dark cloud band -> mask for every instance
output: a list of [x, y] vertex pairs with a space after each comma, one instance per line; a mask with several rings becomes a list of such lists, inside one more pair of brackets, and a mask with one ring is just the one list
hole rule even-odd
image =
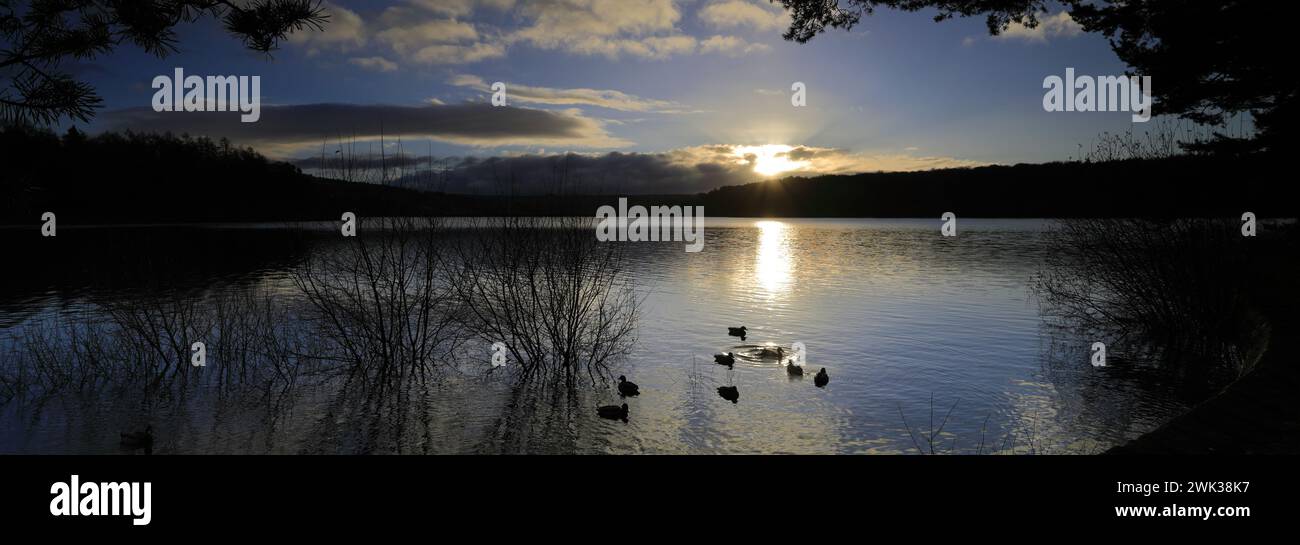
[[430, 138], [467, 145], [534, 145], [540, 143], [565, 144], [582, 147], [619, 147], [627, 144], [607, 135], [599, 122], [574, 112], [531, 109], [475, 103], [416, 106], [335, 104], [312, 104], [263, 107], [260, 122], [240, 123], [238, 114], [227, 112], [156, 112], [149, 108], [137, 108], [108, 112], [103, 115], [103, 129], [182, 133], [228, 138], [239, 143], [252, 145], [272, 154], [295, 145], [318, 144], [324, 140], [377, 138], [381, 133], [391, 137], [413, 137]]

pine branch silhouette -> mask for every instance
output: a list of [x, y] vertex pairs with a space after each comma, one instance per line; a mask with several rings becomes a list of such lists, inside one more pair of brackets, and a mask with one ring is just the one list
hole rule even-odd
[[108, 53], [123, 44], [130, 44], [161, 58], [178, 51], [177, 25], [211, 17], [220, 19], [226, 30], [250, 49], [269, 55], [293, 32], [323, 30], [328, 18], [319, 0], [255, 0], [239, 5], [223, 0], [0, 0], [0, 125], [49, 125], [65, 119], [87, 122], [103, 103], [93, 87], [60, 69], [66, 61], [89, 60]]

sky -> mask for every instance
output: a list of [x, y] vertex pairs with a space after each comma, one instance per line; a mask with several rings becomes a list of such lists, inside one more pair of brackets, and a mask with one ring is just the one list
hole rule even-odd
[[[1067, 160], [1105, 131], [1145, 130], [1125, 113], [1046, 112], [1043, 108], [1043, 79], [1072, 67], [1080, 74], [1121, 75], [1126, 70], [1103, 37], [1085, 33], [1059, 9], [1042, 14], [1043, 24], [1033, 30], [1015, 26], [999, 37], [989, 37], [982, 17], [933, 22], [933, 13], [878, 10], [850, 31], [831, 30], [803, 45], [780, 38], [789, 16], [768, 0], [335, 0], [323, 3], [331, 18], [324, 31], [295, 32], [271, 57], [246, 50], [212, 18], [178, 27], [180, 52], [159, 59], [129, 45], [72, 69], [104, 96], [104, 107], [87, 130], [166, 130], [223, 137], [325, 176], [344, 153], [377, 154], [381, 128], [386, 156], [403, 153], [414, 166], [432, 155], [453, 177], [451, 191], [486, 192], [504, 176], [530, 180], [554, 175], [559, 162], [566, 176], [586, 187], [625, 193], [684, 193], [781, 176], [904, 170]], [[151, 106], [154, 76], [171, 75], [177, 66], [188, 75], [260, 75], [261, 118], [249, 124], [230, 112], [154, 112]], [[507, 105], [491, 105], [491, 85], [505, 83]], [[791, 105], [792, 85], [803, 83], [806, 106]]]

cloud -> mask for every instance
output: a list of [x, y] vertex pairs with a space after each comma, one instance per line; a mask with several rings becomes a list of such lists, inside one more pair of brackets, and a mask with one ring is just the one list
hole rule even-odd
[[293, 45], [305, 48], [310, 56], [326, 50], [349, 51], [363, 47], [366, 43], [366, 27], [363, 20], [357, 13], [329, 2], [325, 2], [321, 6], [329, 16], [329, 20], [322, 31], [308, 30], [299, 30], [288, 35], [287, 42]]
[[466, 64], [493, 58], [505, 57], [505, 45], [497, 43], [476, 43], [467, 45], [455, 44], [437, 44], [424, 47], [411, 56], [412, 60], [423, 63], [432, 64]]
[[[621, 111], [671, 113], [680, 113], [685, 111], [683, 105], [670, 101], [643, 98], [614, 90], [604, 90], [584, 88], [573, 88], [567, 89], [531, 86], [507, 83], [506, 87], [508, 101], [515, 102], [557, 105], [583, 105], [596, 106]], [[492, 92], [489, 84], [479, 76], [461, 74], [453, 77], [447, 82], [452, 85], [471, 88], [487, 93]]]
[[459, 158], [440, 180], [448, 192], [465, 193], [494, 193], [500, 189], [500, 180], [504, 177], [517, 181], [514, 190], [524, 194], [541, 194], [552, 190], [557, 172], [565, 172], [565, 187], [576, 192], [596, 194], [687, 194], [705, 191], [717, 187], [756, 181], [755, 177], [739, 165], [720, 163], [696, 163], [691, 153], [685, 149], [659, 153], [555, 154], [551, 155], [531, 154], [507, 157], [479, 158]]
[[770, 50], [770, 47], [764, 44], [748, 42], [741, 38], [734, 36], [715, 35], [701, 42], [699, 50], [703, 53], [719, 53], [731, 56], [736, 56], [746, 54], [753, 52], [760, 52]]
[[[328, 2], [323, 5], [331, 17], [323, 32], [295, 32], [288, 37], [291, 44], [305, 48], [310, 56], [326, 50], [345, 52], [356, 50], [373, 43], [386, 47], [398, 56], [410, 61], [425, 64], [464, 64], [506, 56], [506, 44], [499, 35], [484, 35], [473, 23], [457, 20], [455, 16], [470, 15], [477, 6], [508, 8], [513, 0], [411, 0], [407, 5], [393, 6], [386, 9], [375, 19], [367, 23], [356, 13]], [[387, 67], [382, 63], [370, 63], [361, 67], [373, 69]]]
[[767, 31], [774, 30], [783, 30], [789, 27], [790, 19], [785, 10], [766, 1], [728, 0], [710, 3], [698, 11], [698, 17], [708, 24], [717, 28], [751, 27], [757, 30]]
[[426, 138], [460, 145], [482, 147], [513, 146], [564, 146], [575, 148], [609, 149], [630, 146], [631, 142], [608, 135], [601, 121], [586, 117], [576, 110], [553, 111], [510, 107], [496, 107], [483, 103], [443, 105], [430, 103], [420, 106], [335, 104], [263, 105], [259, 122], [242, 124], [236, 112], [156, 112], [147, 107], [106, 112], [101, 116], [105, 130], [184, 133], [214, 137], [227, 137], [241, 145], [250, 145], [271, 156], [281, 157], [305, 147], [319, 146], [322, 141], [339, 139], [340, 135], [358, 140], [377, 139], [382, 133], [387, 137]]
[[776, 154], [777, 157], [784, 157], [794, 162], [807, 163], [806, 167], [797, 169], [794, 173], [801, 175], [834, 174], [849, 174], [867, 172], [889, 172], [912, 171], [979, 166], [987, 163], [937, 156], [922, 156], [895, 153], [879, 154], [856, 153], [840, 148], [822, 148], [806, 146], [796, 146], [786, 152]]
[[[448, 170], [438, 176], [438, 189], [458, 193], [494, 193], [500, 189], [500, 179], [514, 180], [513, 190], [525, 194], [539, 194], [554, 190], [556, 172], [564, 172], [566, 189], [589, 194], [690, 194], [709, 191], [718, 187], [754, 182], [767, 178], [754, 171], [758, 156], [752, 150], [756, 147], [726, 144], [717, 144], [682, 148], [658, 153], [627, 153], [623, 152], [546, 154], [530, 153], [487, 158], [473, 157], [435, 159]], [[978, 163], [950, 158], [860, 154], [841, 149], [793, 145], [774, 155], [803, 164], [800, 168], [779, 174], [779, 176], [808, 176], [879, 171], [920, 170], [978, 165]], [[303, 168], [315, 168], [320, 162], [319, 158], [307, 157], [295, 162]], [[428, 164], [429, 157], [406, 158], [413, 165]], [[404, 186], [428, 177], [418, 175], [401, 182]]]
[[[768, 50], [768, 45], [749, 42], [737, 36], [715, 35], [702, 42], [678, 28], [682, 15], [675, 0], [430, 0], [410, 0], [387, 8], [366, 22], [355, 12], [328, 2], [323, 5], [332, 17], [324, 32], [296, 32], [288, 40], [313, 55], [326, 50], [348, 52], [368, 46], [386, 47], [392, 55], [412, 63], [436, 65], [468, 64], [507, 56], [507, 49], [516, 44], [574, 54], [617, 59], [627, 57], [658, 60], [699, 52], [737, 55]], [[704, 18], [721, 27], [747, 26], [765, 29], [784, 20], [784, 11], [736, 0], [706, 6]], [[487, 9], [510, 14], [516, 24], [510, 28], [501, 28], [474, 18], [479, 11]]]
[[529, 23], [510, 34], [508, 38], [512, 43], [524, 43], [540, 49], [559, 50], [582, 55], [600, 55], [610, 58], [618, 58], [623, 55], [652, 59], [660, 59], [693, 52], [696, 47], [696, 38], [681, 33], [676, 27], [682, 16], [673, 0], [642, 0], [634, 2], [623, 0], [534, 0], [520, 3], [515, 11]]
[[458, 17], [470, 15], [478, 5], [502, 11], [513, 8], [516, 0], [407, 0], [408, 3], [437, 14]]
[[470, 15], [473, 11], [475, 4], [474, 0], [409, 0], [408, 3], [428, 11], [441, 15], [456, 17], [461, 17]]
[[1005, 30], [992, 38], [1000, 40], [1018, 40], [1036, 43], [1046, 43], [1049, 38], [1055, 38], [1059, 37], [1072, 38], [1081, 34], [1083, 30], [1081, 26], [1071, 18], [1069, 14], [1063, 11], [1054, 15], [1040, 16], [1038, 25], [1032, 29], [1014, 22]]
[[382, 57], [376, 56], [374, 57], [356, 57], [349, 59], [349, 63], [368, 70], [383, 72], [390, 72], [395, 71], [399, 68], [397, 64]]
[[[427, 167], [431, 163], [429, 157], [402, 153], [391, 153], [381, 156], [377, 153], [369, 154], [364, 154], [364, 150], [360, 153], [354, 153], [354, 149], [348, 149], [345, 142], [344, 149], [335, 148], [329, 151], [332, 155], [335, 150], [346, 151], [347, 155], [328, 157], [317, 155], [290, 160], [291, 163], [303, 169], [319, 169], [324, 165], [326, 169], [338, 169], [341, 159], [345, 158], [347, 168], [359, 171], [370, 171], [377, 172], [381, 169], [389, 169], [413, 167]], [[439, 161], [435, 157], [434, 162]]]
[[379, 19], [385, 28], [375, 34], [375, 40], [389, 47], [397, 54], [412, 61], [427, 64], [464, 64], [505, 56], [506, 51], [505, 44], [497, 40], [486, 40], [473, 24], [452, 19], [421, 19], [407, 8], [395, 7], [387, 9]]
[[490, 88], [482, 78], [474, 75], [464, 74], [457, 74], [449, 78], [447, 83], [454, 86], [465, 87], [470, 87], [482, 90], [489, 90]]
[[456, 43], [478, 40], [479, 35], [473, 24], [449, 19], [436, 19], [422, 22], [399, 24], [378, 32], [376, 38], [379, 42], [387, 44], [395, 51], [402, 54], [409, 54], [431, 44]]
[[657, 60], [661, 60], [680, 55], [689, 54], [695, 51], [697, 42], [694, 37], [686, 35], [660, 36], [652, 36], [633, 39], [585, 35], [535, 41], [530, 41], [531, 45], [545, 49], [561, 49], [570, 53], [593, 56], [599, 55], [612, 59], [628, 56]]

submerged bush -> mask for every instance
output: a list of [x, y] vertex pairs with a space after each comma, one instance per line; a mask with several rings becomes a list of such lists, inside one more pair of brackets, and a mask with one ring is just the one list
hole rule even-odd
[[1086, 219], [1065, 222], [1048, 234], [1050, 250], [1046, 265], [1033, 284], [1046, 315], [1058, 318], [1058, 323], [1095, 337], [1156, 346], [1160, 355], [1151, 361], [1180, 374], [1193, 375], [1220, 384], [1248, 372], [1267, 333], [1267, 325], [1255, 304], [1253, 284], [1260, 282], [1259, 257], [1266, 239], [1242, 236], [1239, 222], [1199, 220]]

